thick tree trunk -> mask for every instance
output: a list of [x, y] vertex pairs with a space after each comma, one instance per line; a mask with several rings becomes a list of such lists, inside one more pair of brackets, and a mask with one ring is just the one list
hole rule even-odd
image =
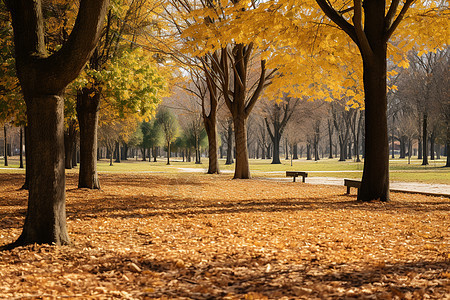
[[78, 120], [80, 129], [80, 163], [78, 187], [81, 188], [96, 189], [100, 189], [100, 185], [97, 170], [97, 140], [98, 118], [98, 114], [100, 103], [100, 93], [91, 94], [95, 91], [88, 89], [84, 89], [77, 97], [77, 108], [76, 106]]
[[[358, 200], [369, 201], [378, 199], [382, 201], [389, 201], [389, 143], [387, 123], [387, 106], [386, 83], [386, 43], [379, 41], [377, 45], [374, 41], [372, 45], [373, 55], [373, 62], [363, 61], [363, 76], [365, 96], [365, 154], [364, 167], [361, 186], [358, 195]], [[371, 28], [368, 32], [375, 35], [379, 34], [379, 24], [374, 24], [376, 28]], [[373, 16], [372, 23], [380, 22], [379, 17], [384, 14], [384, 6], [383, 13], [377, 16]], [[371, 5], [377, 5], [372, 3]]]
[[121, 148], [121, 160], [127, 160], [128, 158], [128, 144], [124, 143], [123, 142], [123, 146]]
[[428, 143], [427, 134], [428, 136], [427, 129], [427, 113], [424, 113], [423, 118], [423, 123], [422, 130], [423, 128], [422, 137], [423, 141], [422, 142], [423, 150], [422, 152], [423, 156], [422, 165], [428, 165]]
[[293, 146], [293, 160], [298, 160], [298, 146], [296, 142]]
[[241, 114], [236, 114], [233, 118], [235, 137], [236, 155], [236, 159], [234, 179], [249, 179], [250, 177], [249, 161], [247, 145], [247, 125], [246, 127], [247, 119]]
[[280, 150], [279, 152], [280, 146], [280, 141], [281, 137], [279, 134], [278, 130], [275, 129], [274, 132], [274, 136], [272, 140], [273, 149], [273, 153], [272, 160], [271, 164], [281, 164], [280, 157]]
[[29, 187], [28, 208], [23, 231], [16, 244], [44, 243], [61, 245], [70, 243], [66, 225], [65, 200], [64, 142], [64, 99], [57, 95], [48, 95], [44, 97], [27, 99], [27, 112], [29, 132], [28, 136], [30, 147], [35, 155], [27, 156], [32, 165]]

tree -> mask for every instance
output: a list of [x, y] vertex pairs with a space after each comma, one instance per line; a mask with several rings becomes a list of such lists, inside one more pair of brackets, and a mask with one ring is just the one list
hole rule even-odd
[[279, 156], [280, 141], [284, 131], [289, 121], [293, 114], [298, 103], [298, 99], [290, 97], [286, 95], [279, 101], [272, 100], [274, 102], [266, 104], [265, 111], [266, 115], [265, 120], [266, 127], [273, 144], [273, 153], [272, 164], [281, 164]]
[[169, 109], [161, 106], [156, 115], [156, 121], [161, 128], [167, 148], [167, 164], [170, 165], [170, 154], [171, 150], [170, 145], [176, 138], [178, 134], [178, 130], [179, 126], [176, 118], [173, 114]]
[[108, 4], [108, 0], [91, 1], [81, 0], [77, 19], [73, 29], [66, 43], [56, 53], [49, 55], [46, 50], [44, 35], [44, 24], [41, 0], [32, 1], [22, 0], [6, 0], [7, 7], [11, 13], [14, 36], [16, 67], [27, 108], [29, 135], [28, 159], [33, 165], [30, 178], [28, 204], [28, 208], [22, 234], [9, 248], [19, 245], [34, 243], [66, 244], [70, 242], [66, 227], [65, 201], [64, 143], [63, 139], [64, 121], [63, 115], [64, 103], [62, 95], [67, 85], [78, 76], [95, 47], [99, 36], [100, 30]]
[[[315, 0], [323, 12], [357, 45], [362, 59], [363, 71], [363, 80], [365, 96], [365, 156], [362, 182], [358, 194], [358, 200], [368, 201], [376, 199], [383, 201], [389, 201], [389, 150], [387, 128], [387, 85], [386, 80], [388, 43], [407, 13], [414, 0], [406, 0], [401, 6], [401, 1], [393, 0], [389, 4], [385, 1], [369, 1], [355, 0], [351, 3], [345, 4], [338, 9], [331, 3], [325, 0]], [[437, 14], [434, 23], [438, 23], [440, 17], [445, 18], [444, 14], [440, 16], [440, 8], [434, 3], [427, 7], [430, 3], [415, 3], [414, 8], [416, 15], [419, 11], [423, 17], [429, 14]], [[409, 27], [423, 26], [425, 21], [412, 18], [415, 23]], [[438, 45], [435, 41], [442, 37], [437, 37], [428, 43]], [[409, 43], [405, 40], [404, 44]]]

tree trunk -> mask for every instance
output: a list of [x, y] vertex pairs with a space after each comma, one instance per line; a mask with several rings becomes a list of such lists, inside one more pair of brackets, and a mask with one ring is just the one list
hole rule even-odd
[[[389, 201], [389, 144], [387, 122], [387, 105], [386, 82], [386, 58], [387, 44], [383, 41], [384, 19], [384, 6], [379, 3], [365, 3], [364, 9], [367, 6], [366, 18], [371, 18], [366, 20], [366, 24], [370, 24], [369, 28], [365, 28], [366, 34], [371, 42], [371, 47], [373, 52], [372, 61], [369, 59], [363, 59], [363, 77], [365, 96], [365, 155], [364, 166], [361, 185], [358, 195], [358, 200], [369, 201], [378, 199], [382, 201]], [[374, 14], [368, 13], [374, 10]]]
[[64, 99], [57, 95], [48, 95], [44, 97], [27, 99], [27, 112], [29, 132], [29, 144], [34, 154], [26, 158], [32, 163], [29, 186], [28, 208], [23, 231], [16, 244], [44, 243], [61, 245], [70, 243], [66, 225], [65, 198], [64, 146]]
[[446, 163], [445, 167], [450, 167], [450, 123], [448, 120], [446, 123], [447, 127], [446, 134]]
[[292, 159], [294, 160], [298, 160], [298, 146], [296, 142], [293, 146], [293, 157]]
[[215, 116], [209, 118], [205, 120], [205, 127], [208, 139], [208, 151], [209, 161], [207, 174], [218, 174], [220, 173], [219, 166], [218, 154], [217, 133], [217, 128]]
[[247, 145], [247, 128], [246, 124], [247, 122], [247, 118], [240, 114], [235, 114], [233, 118], [235, 137], [236, 156], [236, 160], [235, 169], [234, 179], [249, 179], [250, 177], [249, 161]]
[[167, 165], [170, 165], [170, 141], [168, 141], [167, 144]]
[[280, 145], [281, 135], [280, 137], [279, 132], [275, 127], [274, 131], [274, 135], [272, 139], [273, 151], [272, 161], [271, 164], [281, 164], [280, 157], [280, 153], [279, 148], [280, 150]]
[[307, 160], [312, 160], [311, 153], [311, 144], [309, 143], [307, 143]]
[[333, 145], [332, 140], [333, 128], [333, 124], [331, 120], [328, 120], [328, 128], [329, 146], [329, 159], [333, 159]]
[[431, 133], [430, 138], [430, 158], [431, 160], [435, 160], [435, 132], [434, 129]]
[[28, 190], [29, 188], [31, 173], [32, 164], [32, 160], [31, 158], [32, 152], [30, 144], [30, 140], [29, 136], [30, 136], [29, 126], [27, 125], [24, 130], [25, 136], [25, 156], [26, 160], [25, 171], [25, 181], [21, 188], [21, 189]]
[[72, 169], [73, 166], [72, 161], [73, 154], [74, 148], [74, 142], [76, 131], [75, 127], [74, 120], [71, 120], [67, 129], [65, 129], [64, 135], [64, 139], [65, 159], [65, 169]]
[[128, 156], [128, 144], [124, 143], [123, 142], [123, 146], [120, 148], [122, 148], [121, 151], [121, 160], [127, 160]]
[[76, 106], [77, 114], [80, 130], [80, 163], [78, 187], [81, 188], [96, 189], [100, 189], [100, 185], [97, 170], [97, 140], [98, 118], [98, 113], [100, 105], [100, 94], [88, 89], [83, 89], [82, 92], [77, 95], [77, 102]]
[[118, 141], [116, 141], [115, 146], [115, 162], [120, 163], [121, 161], [121, 151], [120, 142]]
[[72, 158], [72, 167], [76, 167], [77, 165], [77, 155], [78, 149], [77, 142], [77, 138], [75, 137], [73, 141], [73, 145]]
[[228, 121], [227, 140], [227, 149], [226, 165], [229, 165], [234, 163], [232, 154], [233, 150], [233, 136], [232, 121], [230, 120]]
[[19, 168], [24, 168], [23, 159], [23, 127], [20, 127], [20, 163]]
[[347, 156], [346, 151], [346, 143], [341, 141], [339, 141], [340, 150], [339, 157], [340, 157], [339, 161], [345, 161]]
[[428, 136], [427, 129], [427, 113], [424, 113], [423, 118], [423, 123], [422, 130], [423, 128], [422, 136], [423, 142], [422, 140], [423, 152], [422, 150], [423, 158], [422, 165], [428, 165], [428, 145], [427, 134]]
[[8, 166], [8, 161], [7, 144], [7, 132], [6, 123], [4, 126], [4, 166]]

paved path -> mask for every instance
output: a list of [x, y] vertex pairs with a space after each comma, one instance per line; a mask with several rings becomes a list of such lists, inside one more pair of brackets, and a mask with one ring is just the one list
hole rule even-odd
[[[430, 195], [443, 196], [450, 197], [450, 185], [444, 184], [432, 184], [412, 182], [390, 182], [390, 190], [396, 192], [401, 192], [418, 193]], [[306, 177], [306, 183], [315, 184], [333, 185], [344, 186], [344, 178], [326, 177]], [[292, 178], [269, 178], [273, 180], [292, 181]]]

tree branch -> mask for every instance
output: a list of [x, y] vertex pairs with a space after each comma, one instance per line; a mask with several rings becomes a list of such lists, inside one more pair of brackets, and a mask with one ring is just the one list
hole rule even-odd
[[353, 26], [343, 18], [341, 14], [340, 14], [325, 0], [316, 0], [316, 2], [320, 7], [325, 14], [345, 32], [346, 32], [351, 39], [359, 46], [359, 41], [357, 36], [355, 30], [354, 26]]
[[393, 21], [389, 28], [386, 28], [385, 32], [384, 41], [387, 42], [390, 38], [402, 20], [403, 18], [410, 6], [415, 0], [406, 0], [406, 1], [401, 10], [399, 14], [396, 18], [395, 21]]

